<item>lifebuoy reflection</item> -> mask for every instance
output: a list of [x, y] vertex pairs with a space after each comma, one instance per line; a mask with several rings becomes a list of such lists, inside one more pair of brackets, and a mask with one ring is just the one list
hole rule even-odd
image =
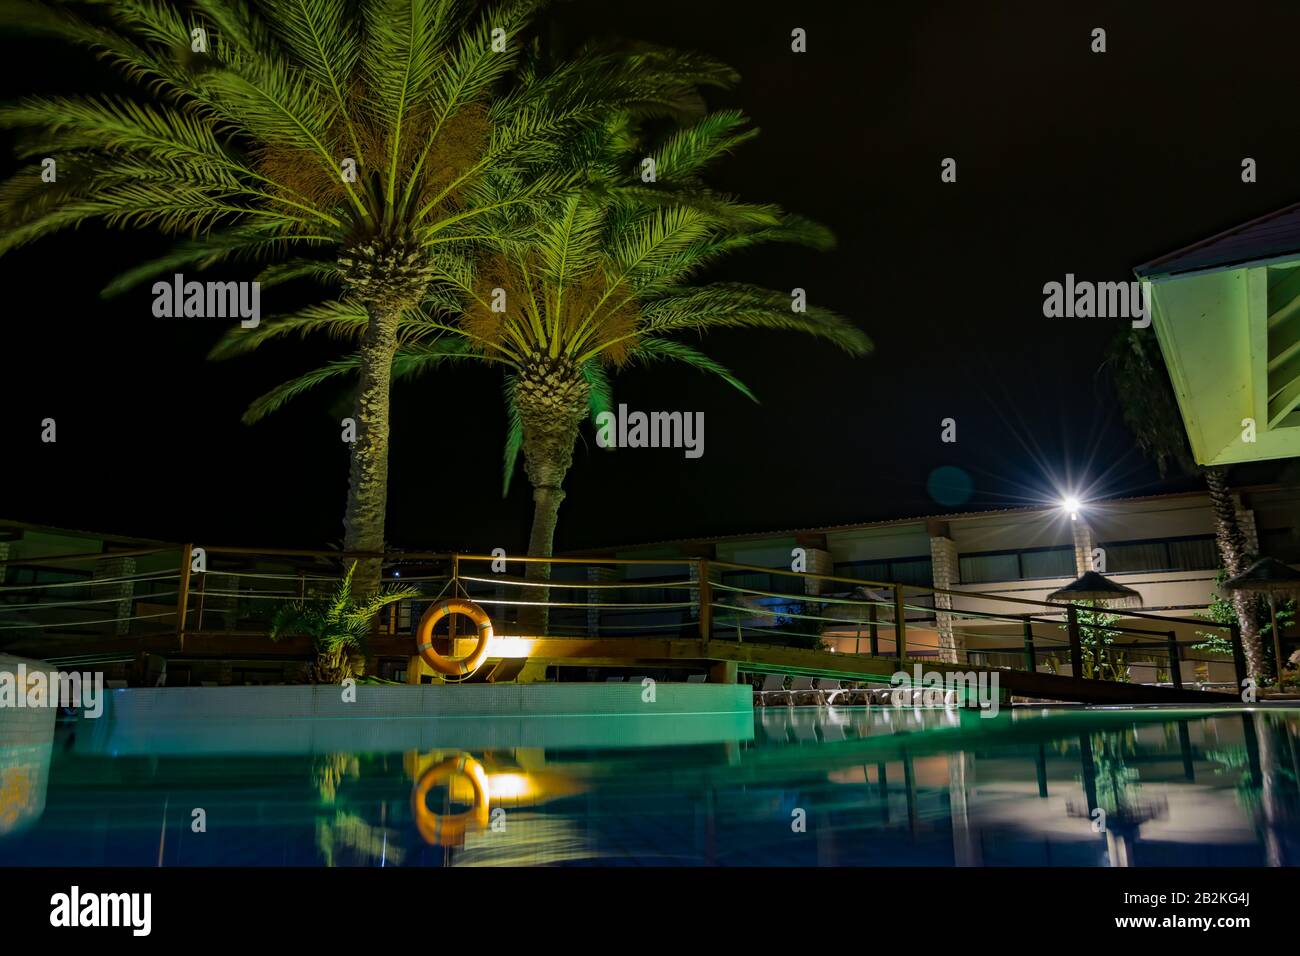
[[[507, 757], [485, 753], [481, 760], [466, 752], [450, 755], [409, 752], [406, 757], [406, 769], [415, 781], [412, 792], [412, 808], [417, 831], [428, 844], [439, 846], [462, 846], [469, 832], [489, 829], [494, 809], [534, 806], [585, 791], [586, 785], [569, 774], [552, 769], [528, 769]], [[429, 793], [440, 786], [447, 789], [449, 802], [469, 807], [455, 813], [439, 814], [429, 807]]]

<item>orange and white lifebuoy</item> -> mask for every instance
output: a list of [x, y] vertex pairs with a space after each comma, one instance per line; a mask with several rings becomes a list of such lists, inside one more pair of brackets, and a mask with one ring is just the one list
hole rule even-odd
[[[418, 652], [422, 660], [438, 673], [449, 676], [464, 676], [474, 673], [487, 657], [493, 635], [493, 628], [488, 614], [474, 602], [463, 598], [443, 598], [428, 608], [421, 619], [417, 634]], [[458, 614], [471, 618], [478, 630], [478, 642], [469, 656], [462, 659], [443, 657], [434, 650], [432, 644], [433, 631], [438, 621], [451, 614]]]

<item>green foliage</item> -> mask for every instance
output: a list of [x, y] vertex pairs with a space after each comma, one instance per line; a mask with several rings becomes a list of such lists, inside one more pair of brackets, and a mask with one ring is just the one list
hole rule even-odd
[[[1201, 640], [1191, 646], [1198, 650], [1231, 656], [1233, 652], [1230, 631], [1226, 630], [1226, 626], [1238, 623], [1235, 607], [1231, 600], [1221, 594], [1221, 586], [1228, 577], [1226, 570], [1220, 569], [1215, 578], [1216, 589], [1211, 595], [1211, 600], [1204, 613], [1197, 612], [1194, 616], [1205, 621], [1223, 625], [1225, 629], [1195, 632]], [[1270, 666], [1273, 658], [1272, 621], [1266, 603], [1262, 601], [1255, 604], [1257, 615], [1256, 623], [1262, 638], [1263, 653]], [[1279, 627], [1283, 634], [1294, 623], [1296, 616], [1296, 602], [1288, 599], [1277, 607], [1276, 614]]]
[[402, 600], [418, 596], [418, 590], [408, 586], [391, 586], [357, 600], [352, 593], [352, 580], [356, 565], [354, 561], [332, 593], [327, 596], [294, 601], [278, 606], [273, 614], [269, 635], [273, 641], [291, 634], [303, 634], [311, 638], [319, 661], [332, 661], [336, 667], [349, 654], [363, 649], [376, 616], [384, 607]]
[[[555, 200], [523, 230], [514, 213], [487, 219], [481, 255], [466, 258], [443, 275], [437, 287], [443, 297], [402, 318], [395, 379], [417, 373], [446, 354], [428, 352], [431, 343], [460, 342], [456, 357], [496, 364], [505, 372], [509, 427], [504, 456], [506, 490], [524, 439], [515, 403], [515, 373], [538, 359], [573, 362], [581, 372], [593, 417], [612, 406], [610, 373], [630, 367], [678, 363], [718, 377], [754, 401], [756, 396], [728, 369], [679, 338], [718, 329], [761, 329], [795, 331], [822, 339], [853, 355], [865, 354], [872, 347], [866, 336], [840, 315], [813, 303], [796, 313], [789, 293], [738, 282], [695, 283], [698, 273], [725, 257], [770, 242], [798, 243], [822, 250], [833, 241], [825, 229], [770, 205], [748, 204], [710, 191], [698, 178], [710, 162], [751, 137], [741, 113], [726, 111], [673, 130], [650, 155], [658, 159], [655, 183], [642, 183], [639, 161], [648, 151], [640, 131], [625, 113], [587, 131], [583, 149], [588, 168], [581, 186]], [[358, 335], [365, 324], [343, 307], [329, 314], [318, 310], [265, 322], [254, 337], [235, 329], [213, 354], [224, 357], [288, 335], [314, 333]], [[248, 417], [257, 418], [331, 377], [338, 368], [328, 366], [281, 385], [253, 404]], [[505, 311], [492, 308], [493, 289], [505, 291]]]
[[[205, 267], [241, 255], [270, 260], [334, 260], [341, 249], [375, 235], [415, 242], [440, 271], [454, 267], [489, 230], [489, 219], [509, 227], [534, 217], [580, 177], [576, 162], [586, 130], [615, 111], [646, 117], [681, 117], [697, 109], [697, 88], [734, 82], [734, 72], [703, 57], [652, 48], [621, 56], [585, 49], [556, 69], [545, 71], [529, 56], [529, 28], [541, 3], [512, 0], [481, 6], [468, 0], [207, 0], [174, 5], [142, 0], [90, 0], [66, 3], [0, 0], [0, 28], [88, 48], [142, 91], [143, 101], [122, 95], [35, 97], [0, 108], [0, 128], [16, 130], [19, 157], [57, 160], [58, 179], [44, 184], [36, 161], [0, 187], [0, 254], [89, 219], [126, 227], [150, 226], [183, 239], [169, 255], [123, 276], [106, 290], [116, 293], [152, 275], [184, 266]], [[354, 159], [359, 173], [352, 182], [341, 173], [343, 159]], [[494, 49], [492, 30], [504, 29], [504, 49]], [[193, 31], [200, 31], [206, 49], [194, 50]]]
[[[1112, 650], [1118, 632], [1110, 628], [1120, 620], [1120, 615], [1107, 612], [1105, 601], [1080, 601], [1077, 613], [1083, 662], [1083, 677], [1127, 682], [1128, 676], [1127, 664], [1124, 655]], [[1061, 629], [1068, 632], [1068, 625], [1061, 625]]]
[[1124, 420], [1134, 436], [1138, 448], [1155, 462], [1162, 476], [1171, 471], [1193, 472], [1196, 467], [1190, 451], [1178, 406], [1153, 328], [1137, 329], [1129, 327], [1117, 334], [1108, 347], [1103, 370], [1108, 373], [1118, 398]]

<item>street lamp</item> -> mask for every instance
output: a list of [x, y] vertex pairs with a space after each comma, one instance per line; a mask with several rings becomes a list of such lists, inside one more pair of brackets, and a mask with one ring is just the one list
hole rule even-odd
[[1078, 498], [1073, 496], [1067, 496], [1062, 499], [1061, 505], [1062, 509], [1068, 513], [1072, 521], [1077, 519], [1078, 513], [1082, 506]]

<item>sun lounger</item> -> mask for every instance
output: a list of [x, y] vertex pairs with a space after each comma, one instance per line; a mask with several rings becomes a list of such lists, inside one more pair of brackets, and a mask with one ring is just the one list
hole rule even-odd
[[850, 705], [864, 700], [868, 692], [857, 688], [844, 687], [841, 681], [833, 679], [824, 679], [820, 681], [819, 689], [827, 706], [844, 705]]
[[784, 675], [767, 674], [763, 683], [755, 695], [757, 705], [766, 706], [778, 702], [788, 702], [788, 692], [784, 688]]
[[821, 695], [813, 686], [813, 679], [808, 677], [797, 677], [792, 680], [790, 691], [790, 702], [794, 705], [805, 703], [817, 704], [821, 702]]

